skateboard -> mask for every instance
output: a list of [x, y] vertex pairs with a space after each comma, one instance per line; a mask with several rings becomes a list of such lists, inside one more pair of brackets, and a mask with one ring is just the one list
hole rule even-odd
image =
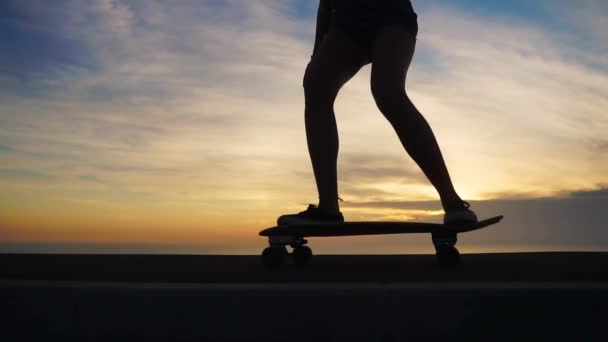
[[[501, 221], [504, 216], [495, 216], [475, 223], [446, 225], [438, 223], [410, 222], [370, 222], [362, 221], [356, 222], [304, 224], [276, 226], [259, 231], [259, 235], [268, 238], [269, 247], [265, 248], [262, 253], [262, 263], [269, 268], [276, 268], [282, 265], [286, 256], [292, 256], [295, 265], [305, 265], [311, 262], [313, 254], [311, 248], [307, 246], [307, 237], [328, 237], [397, 234], [430, 233], [434, 245], [439, 266], [443, 268], [449, 268], [457, 266], [460, 262], [460, 253], [455, 246], [458, 234], [476, 230], [493, 225]], [[288, 254], [287, 246], [294, 250]]]

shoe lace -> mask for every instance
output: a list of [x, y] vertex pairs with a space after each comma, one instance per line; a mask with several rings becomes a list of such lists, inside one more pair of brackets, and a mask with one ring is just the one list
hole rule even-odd
[[305, 213], [313, 210], [317, 208], [318, 207], [314, 204], [309, 204], [307, 209], [304, 211], [300, 213]]
[[[301, 212], [298, 213], [300, 214], [304, 214], [313, 211], [319, 207], [315, 204], [309, 203], [307, 209]], [[338, 200], [342, 202], [345, 201], [342, 198], [338, 197]]]
[[[310, 202], [306, 211], [313, 210], [311, 209], [316, 209], [317, 207], [317, 205], [311, 203]], [[338, 197], [338, 200], [342, 202], [345, 201], [340, 197]]]

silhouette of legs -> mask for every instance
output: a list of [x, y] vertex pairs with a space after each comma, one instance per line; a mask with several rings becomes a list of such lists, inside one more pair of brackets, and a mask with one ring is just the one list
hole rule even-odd
[[[454, 188], [437, 142], [430, 126], [408, 97], [405, 88], [406, 75], [414, 53], [416, 40], [408, 31], [398, 26], [388, 26], [378, 30], [372, 50], [371, 90], [378, 107], [393, 127], [406, 151], [419, 166], [438, 192], [443, 206], [446, 211], [463, 208], [463, 203]], [[339, 145], [338, 134], [333, 106], [339, 90], [367, 63], [366, 58], [356, 43], [350, 36], [339, 30], [333, 30], [328, 33], [308, 65], [304, 77], [303, 84], [305, 95], [305, 123], [308, 147], [319, 195], [319, 208], [329, 213], [338, 212], [337, 161]]]
[[417, 109], [406, 94], [405, 85], [406, 75], [414, 53], [416, 40], [408, 31], [398, 26], [388, 26], [378, 29], [372, 52], [371, 90], [377, 106], [395, 130], [404, 148], [412, 158], [419, 166], [438, 192], [445, 210], [460, 209], [464, 206], [453, 186], [439, 147], [434, 135], [426, 120]]
[[338, 202], [337, 174], [337, 159], [339, 146], [338, 134], [333, 106], [337, 95], [341, 87], [347, 82], [366, 64], [365, 57], [350, 36], [338, 30], [331, 30], [325, 37], [317, 52], [312, 58], [306, 69], [303, 82], [305, 97], [305, 122], [308, 147], [319, 195], [319, 209], [329, 213], [335, 213], [339, 211]]

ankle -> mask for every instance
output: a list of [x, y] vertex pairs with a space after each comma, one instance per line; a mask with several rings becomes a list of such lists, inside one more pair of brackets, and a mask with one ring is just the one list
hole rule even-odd
[[318, 209], [325, 213], [330, 214], [338, 214], [340, 213], [339, 206], [338, 208], [337, 204], [333, 205], [328, 205], [319, 203]]
[[463, 201], [460, 197], [456, 196], [454, 197], [446, 198], [442, 198], [441, 202], [444, 209], [444, 211], [455, 210], [457, 210], [465, 208]]

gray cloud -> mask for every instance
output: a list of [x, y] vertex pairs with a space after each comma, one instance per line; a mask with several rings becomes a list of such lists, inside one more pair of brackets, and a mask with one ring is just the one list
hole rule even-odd
[[608, 139], [597, 137], [595, 138], [591, 138], [586, 140], [585, 142], [589, 147], [592, 151], [597, 152], [600, 156], [604, 156], [608, 151]]
[[600, 190], [598, 190], [576, 191], [571, 194], [572, 198], [581, 198], [593, 200], [608, 200], [608, 187], [605, 188]]
[[[462, 235], [461, 240], [470, 245], [485, 246], [486, 250], [492, 250], [492, 246], [527, 246], [542, 250], [571, 249], [588, 249], [604, 250], [608, 249], [608, 231], [605, 226], [608, 221], [608, 211], [604, 210], [608, 204], [608, 189], [604, 189], [576, 192], [564, 197], [555, 198], [502, 199], [483, 201], [470, 201], [471, 207], [478, 215], [480, 219], [498, 215], [505, 215], [504, 219], [499, 225], [473, 233]], [[439, 201], [378, 201], [374, 202], [342, 203], [343, 208], [359, 210], [366, 208], [401, 210], [405, 212], [413, 210], [442, 210]], [[429, 216], [420, 215], [417, 220], [422, 221], [440, 222], [442, 216]]]
[[407, 156], [406, 152], [400, 157], [383, 154], [348, 154], [339, 157], [339, 177], [342, 182], [350, 183], [387, 181], [405, 184], [418, 183], [425, 181], [426, 179], [422, 173], [415, 165], [413, 161]]
[[50, 180], [54, 178], [53, 176], [48, 174], [31, 170], [23, 169], [6, 169], [2, 168], [4, 169], [0, 169], [0, 178], [5, 179], [36, 181], [46, 181]]

